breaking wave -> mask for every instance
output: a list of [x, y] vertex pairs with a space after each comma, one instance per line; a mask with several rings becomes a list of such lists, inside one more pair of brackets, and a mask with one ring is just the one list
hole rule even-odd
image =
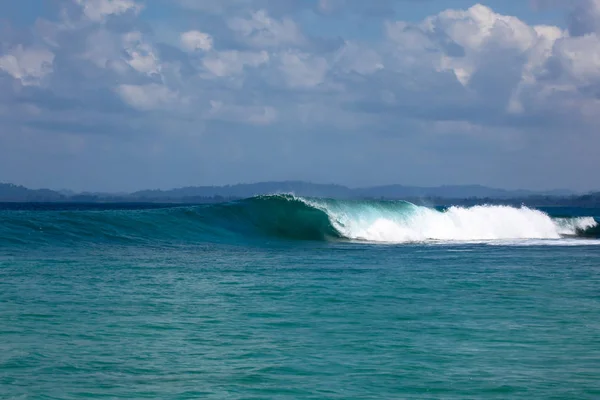
[[381, 243], [403, 243], [437, 241], [457, 242], [472, 241], [492, 241], [534, 239], [560, 239], [570, 237], [600, 238], [600, 226], [594, 217], [553, 217], [539, 210], [523, 207], [481, 205], [467, 208], [451, 207], [442, 210], [420, 206], [405, 201], [350, 201], [296, 197], [292, 195], [268, 195], [229, 203], [201, 206], [134, 210], [40, 211], [0, 211], [0, 242], [27, 243], [33, 241], [44, 243], [58, 241], [67, 244], [74, 241], [111, 242], [185, 241], [236, 240], [240, 238], [277, 238], [307, 240], [345, 240]]
[[541, 211], [524, 207], [520, 207], [480, 205], [468, 208], [452, 207], [442, 210], [419, 206], [405, 202], [364, 202], [355, 204], [342, 202], [308, 201], [315, 206], [323, 210], [329, 217], [332, 224], [341, 235], [350, 239], [393, 243], [416, 242], [433, 240], [444, 241], [469, 241], [515, 239], [558, 239], [564, 237], [583, 236], [599, 225], [593, 217], [553, 218]]

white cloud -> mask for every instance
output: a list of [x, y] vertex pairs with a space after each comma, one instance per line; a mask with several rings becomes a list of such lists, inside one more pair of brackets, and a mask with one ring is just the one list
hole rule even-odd
[[435, 16], [427, 18], [422, 25], [431, 35], [441, 31], [448, 39], [466, 49], [475, 51], [487, 46], [494, 45], [523, 51], [529, 48], [535, 40], [535, 34], [529, 26], [516, 17], [503, 15], [493, 12], [490, 8], [480, 4], [476, 4], [467, 10], [446, 10]]
[[80, 56], [100, 68], [108, 68], [111, 61], [116, 60], [120, 58], [121, 45], [116, 35], [104, 29], [100, 29], [93, 32], [86, 38], [86, 51]]
[[564, 71], [573, 83], [588, 83], [596, 81], [600, 81], [600, 41], [597, 34], [593, 33], [584, 36], [564, 38], [564, 39], [556, 42], [554, 48], [554, 55], [559, 60]]
[[297, 25], [293, 20], [286, 18], [279, 21], [270, 17], [264, 9], [253, 13], [249, 18], [242, 18], [238, 17], [230, 19], [228, 23], [229, 28], [243, 41], [249, 45], [261, 48], [281, 46], [300, 46], [305, 42], [305, 38]]
[[210, 35], [196, 30], [192, 30], [182, 34], [180, 39], [183, 46], [187, 51], [194, 51], [199, 50], [208, 51], [212, 49], [213, 45], [213, 39]]
[[111, 32], [103, 28], [91, 32], [86, 41], [86, 48], [80, 57], [89, 61], [99, 68], [103, 68], [109, 69], [122, 75], [132, 69], [141, 74], [151, 76], [156, 74], [161, 75], [164, 66], [160, 59], [158, 54], [151, 43], [140, 32], [134, 31], [119, 35]]
[[0, 69], [3, 70], [14, 78], [21, 81], [22, 85], [39, 85], [42, 78], [53, 72], [53, 63], [55, 55], [47, 49], [41, 48], [25, 48], [21, 45], [18, 45], [6, 54], [0, 56]]
[[81, 6], [84, 14], [88, 19], [94, 22], [103, 22], [109, 15], [121, 15], [131, 11], [135, 14], [137, 14], [142, 10], [143, 6], [137, 3], [133, 0], [73, 0]]
[[[498, 115], [506, 111], [513, 114], [525, 114], [529, 111], [546, 112], [570, 110], [574, 117], [581, 114], [584, 104], [594, 104], [593, 100], [579, 88], [600, 84], [600, 42], [596, 33], [589, 33], [583, 36], [573, 36], [557, 27], [544, 25], [531, 26], [515, 17], [498, 14], [485, 6], [478, 4], [466, 10], [447, 10], [427, 18], [420, 23], [390, 22], [386, 23], [386, 34], [392, 49], [391, 55], [394, 61], [391, 66], [396, 72], [405, 73], [412, 71], [432, 76], [427, 81], [433, 82], [449, 71], [467, 91], [455, 93], [456, 99], [479, 97], [479, 105], [490, 108], [504, 103], [504, 107], [497, 108]], [[585, 0], [591, 16], [595, 14], [597, 0], [591, 1]], [[473, 82], [474, 77], [479, 77], [477, 81]]]
[[160, 74], [161, 70], [161, 64], [158, 56], [153, 49], [151, 45], [144, 41], [141, 32], [129, 32], [123, 36], [123, 43], [124, 49], [129, 58], [125, 60], [132, 68], [141, 73], [149, 75], [156, 74]]
[[379, 53], [375, 50], [365, 45], [360, 45], [353, 42], [347, 41], [335, 56], [335, 60], [339, 67], [346, 72], [355, 72], [359, 74], [366, 75], [371, 74], [384, 68], [382, 59]]
[[154, 84], [139, 85], [123, 84], [118, 86], [117, 92], [126, 103], [135, 108], [144, 111], [162, 108], [170, 108], [176, 104], [179, 100], [179, 95], [164, 85]]
[[252, 5], [253, 0], [173, 0], [181, 6], [187, 9], [213, 13], [222, 13], [229, 8], [243, 9], [244, 8]]
[[[203, 12], [181, 20], [178, 13], [168, 13], [165, 18], [134, 19], [144, 6], [157, 8], [151, 14], [173, 6], [173, 1], [112, 0], [69, 0], [54, 22], [36, 23], [25, 40], [19, 32], [3, 36], [0, 57], [0, 113], [2, 126], [12, 123], [20, 132], [29, 128], [41, 132], [95, 132], [114, 137], [115, 149], [122, 135], [130, 135], [135, 146], [146, 143], [139, 132], [154, 134], [157, 143], [168, 148], [169, 142], [159, 140], [161, 132], [181, 132], [198, 144], [198, 154], [216, 159], [215, 178], [226, 165], [230, 146], [224, 144], [217, 158], [215, 148], [223, 136], [239, 147], [241, 160], [252, 166], [248, 148], [256, 145], [254, 162], [264, 162], [264, 144], [251, 135], [264, 131], [273, 154], [282, 155], [282, 142], [291, 149], [288, 155], [295, 165], [310, 167], [299, 159], [297, 145], [304, 143], [309, 150], [316, 132], [323, 132], [323, 159], [340, 143], [336, 135], [347, 135], [342, 150], [352, 157], [363, 154], [363, 147], [370, 148], [370, 160], [393, 169], [402, 162], [395, 152], [402, 146], [408, 154], [422, 146], [438, 163], [436, 167], [459, 163], [461, 146], [472, 154], [488, 145], [491, 155], [509, 149], [516, 141], [526, 163], [542, 131], [549, 150], [553, 141], [580, 143], [577, 148], [597, 148], [600, 117], [600, 43], [597, 20], [600, 0], [578, 0], [567, 30], [556, 26], [530, 25], [513, 16], [504, 15], [480, 4], [464, 10], [445, 10], [418, 22], [384, 21], [379, 13], [366, 16], [367, 2], [342, 0], [297, 1], [293, 0], [177, 0]], [[326, 26], [339, 10], [345, 21], [361, 20], [371, 33], [384, 26], [385, 37], [365, 33], [345, 22]], [[339, 162], [340, 169], [352, 165], [362, 174], [371, 164], [346, 164]], [[31, 86], [17, 94], [20, 80], [25, 85], [44, 85], [43, 91]], [[252, 125], [247, 128], [213, 122], [217, 120]], [[309, 22], [318, 24], [303, 33], [301, 28]], [[199, 129], [224, 134], [198, 135]], [[9, 153], [0, 146], [0, 161]], [[325, 37], [310, 37], [310, 31]]]
[[257, 67], [268, 62], [270, 59], [269, 55], [266, 51], [256, 52], [246, 52], [235, 50], [216, 52], [204, 58], [203, 63], [204, 67], [213, 75], [217, 77], [223, 77], [241, 74], [246, 66], [251, 67]]
[[324, 58], [297, 51], [287, 51], [280, 55], [280, 68], [285, 78], [288, 85], [293, 88], [309, 88], [317, 86], [324, 82], [329, 68], [328, 62]]
[[[428, 18], [421, 26], [429, 36], [437, 39], [432, 41], [441, 55], [441, 67], [453, 70], [461, 81], [467, 84], [471, 75], [481, 68], [490, 68], [490, 58], [506, 59], [508, 51], [520, 59], [509, 60], [514, 67], [523, 69], [523, 80], [530, 82], [548, 74], [548, 62], [555, 59], [562, 68], [563, 72], [568, 74], [570, 83], [587, 82], [600, 78], [600, 42], [596, 33], [590, 33], [580, 37], [572, 36], [555, 26], [529, 26], [515, 17], [500, 15], [481, 5], [476, 5], [465, 11], [445, 11], [436, 16]], [[456, 56], [444, 49], [445, 44], [440, 37], [460, 46], [464, 53]], [[584, 0], [588, 7], [588, 15], [595, 15], [598, 11], [600, 0]], [[524, 60], [523, 64], [519, 65], [519, 60]]]
[[535, 30], [515, 17], [501, 15], [494, 12], [488, 7], [478, 4], [466, 10], [446, 10], [437, 15], [426, 18], [422, 23], [414, 25], [399, 22], [395, 24], [388, 24], [387, 29], [388, 38], [400, 45], [399, 51], [425, 53], [425, 60], [429, 68], [433, 67], [440, 71], [449, 71], [453, 72], [457, 80], [465, 86], [469, 84], [472, 76], [478, 69], [480, 64], [489, 62], [490, 55], [497, 54], [501, 51], [509, 51], [517, 54], [525, 52], [535, 44], [537, 37]]

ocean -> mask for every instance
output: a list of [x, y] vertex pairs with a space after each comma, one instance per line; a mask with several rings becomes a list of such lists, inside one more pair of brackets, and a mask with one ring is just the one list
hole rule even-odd
[[600, 209], [553, 208], [544, 210], [496, 206], [430, 208], [399, 201], [341, 201], [272, 194], [225, 204], [193, 206], [20, 204], [0, 205], [0, 399], [14, 399], [596, 399], [600, 396]]

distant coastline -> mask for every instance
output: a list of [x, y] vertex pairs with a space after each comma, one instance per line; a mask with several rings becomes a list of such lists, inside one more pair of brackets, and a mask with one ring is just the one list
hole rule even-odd
[[18, 185], [0, 182], [0, 202], [7, 203], [134, 203], [163, 204], [200, 204], [226, 202], [261, 195], [277, 193], [292, 193], [299, 196], [350, 199], [405, 200], [413, 203], [433, 206], [491, 204], [522, 205], [541, 207], [600, 207], [600, 192], [593, 192], [586, 194], [578, 194], [565, 190], [539, 191], [498, 189], [477, 185], [465, 185], [430, 187], [420, 187], [397, 185], [381, 186], [366, 188], [349, 188], [341, 185], [325, 184], [317, 184], [299, 181], [285, 181], [281, 182], [266, 182], [221, 186], [205, 186], [189, 187], [167, 190], [146, 190], [123, 194], [101, 193], [83, 193], [63, 192], [47, 189], [31, 189]]

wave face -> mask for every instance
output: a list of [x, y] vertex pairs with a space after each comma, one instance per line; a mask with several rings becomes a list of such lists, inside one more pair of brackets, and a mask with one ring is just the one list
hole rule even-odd
[[600, 237], [600, 227], [594, 217], [566, 217], [554, 218], [541, 211], [524, 207], [492, 206], [482, 205], [468, 208], [456, 207], [440, 210], [416, 205], [401, 201], [347, 201], [302, 198], [289, 195], [269, 195], [229, 203], [203, 206], [129, 210], [48, 210], [0, 211], [0, 243], [26, 244], [31, 243], [49, 244], [58, 242], [67, 245], [74, 242], [147, 243], [157, 241], [178, 242], [221, 241], [260, 238], [278, 238], [304, 240], [348, 240], [387, 243], [402, 243], [436, 241], [484, 241], [526, 239], [559, 239], [567, 237]]

